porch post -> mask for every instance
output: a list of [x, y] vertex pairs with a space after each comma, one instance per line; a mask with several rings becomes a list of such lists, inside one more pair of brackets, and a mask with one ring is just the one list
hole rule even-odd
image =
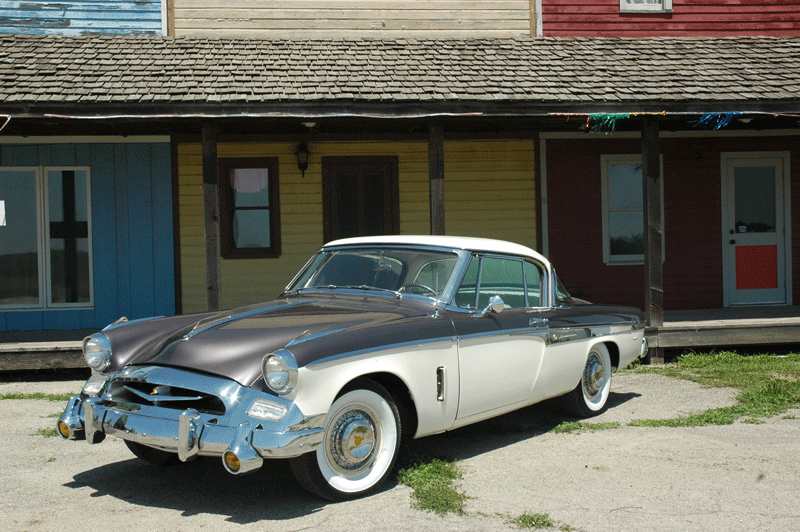
[[217, 160], [217, 135], [215, 123], [205, 121], [202, 125], [203, 194], [204, 198], [204, 218], [206, 249], [206, 276], [207, 306], [208, 310], [220, 310], [220, 263], [219, 220]]
[[[663, 324], [663, 299], [662, 228], [661, 199], [662, 192], [660, 169], [660, 144], [658, 119], [653, 116], [645, 116], [643, 120], [641, 143], [642, 147], [642, 160], [644, 237], [645, 313], [648, 329], [657, 335], [658, 330]], [[664, 363], [664, 349], [656, 345], [650, 348], [649, 361], [655, 363]]]
[[429, 154], [430, 216], [430, 231], [431, 235], [445, 235], [444, 173], [443, 130], [443, 124], [440, 122], [432, 122], [429, 126], [428, 148]]

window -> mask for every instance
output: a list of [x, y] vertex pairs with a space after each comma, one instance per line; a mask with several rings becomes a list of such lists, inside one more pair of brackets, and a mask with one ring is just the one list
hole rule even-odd
[[540, 266], [517, 259], [486, 256], [473, 256], [456, 295], [456, 303], [460, 308], [475, 309], [482, 309], [488, 306], [490, 298], [496, 295], [501, 297], [508, 308], [538, 307], [542, 305], [542, 287], [543, 271]]
[[[605, 264], [644, 264], [644, 252], [642, 170], [640, 155], [601, 155], [603, 246], [603, 256]], [[663, 225], [663, 193], [662, 195], [662, 227]]]
[[643, 12], [647, 13], [648, 12], [672, 12], [672, 0], [620, 0], [620, 12], [630, 12], [634, 13]]
[[269, 258], [278, 257], [281, 252], [278, 177], [278, 158], [248, 158], [246, 159], [220, 159], [219, 165], [220, 195], [220, 223], [222, 256], [227, 259], [244, 258]]
[[25, 167], [21, 168], [0, 168], [0, 307], [14, 309], [90, 307], [93, 302], [92, 285], [90, 179], [88, 168]]

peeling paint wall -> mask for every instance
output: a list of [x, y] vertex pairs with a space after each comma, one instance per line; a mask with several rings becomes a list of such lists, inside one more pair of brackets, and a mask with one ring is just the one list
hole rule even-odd
[[0, 0], [0, 33], [81, 35], [102, 33], [107, 34], [131, 34], [162, 35], [162, 0], [86, 0], [63, 2]]

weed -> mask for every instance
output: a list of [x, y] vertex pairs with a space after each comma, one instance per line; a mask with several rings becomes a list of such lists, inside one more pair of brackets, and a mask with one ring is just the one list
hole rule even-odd
[[511, 523], [516, 525], [521, 528], [536, 529], [540, 529], [553, 528], [555, 525], [549, 515], [542, 513], [533, 514], [525, 513], [511, 520]]
[[407, 485], [413, 489], [414, 506], [420, 509], [432, 511], [439, 515], [444, 515], [448, 513], [464, 514], [464, 503], [468, 496], [457, 490], [453, 483], [457, 479], [461, 478], [462, 474], [454, 462], [434, 459], [426, 463], [419, 463], [398, 472], [398, 482]]
[[40, 429], [35, 433], [30, 435], [33, 436], [42, 436], [46, 438], [53, 437], [57, 436], [57, 432], [56, 429], [52, 428], [50, 429]]
[[559, 434], [580, 432], [616, 429], [621, 426], [619, 422], [604, 422], [598, 423], [576, 422], [563, 422], [552, 429], [553, 433]]

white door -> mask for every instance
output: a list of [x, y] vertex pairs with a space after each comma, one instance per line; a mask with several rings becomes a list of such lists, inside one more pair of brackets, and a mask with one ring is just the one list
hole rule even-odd
[[728, 153], [722, 155], [722, 223], [724, 298], [725, 306], [767, 304], [786, 304], [790, 268], [786, 266], [788, 244], [788, 193], [786, 189], [788, 170], [788, 153]]

